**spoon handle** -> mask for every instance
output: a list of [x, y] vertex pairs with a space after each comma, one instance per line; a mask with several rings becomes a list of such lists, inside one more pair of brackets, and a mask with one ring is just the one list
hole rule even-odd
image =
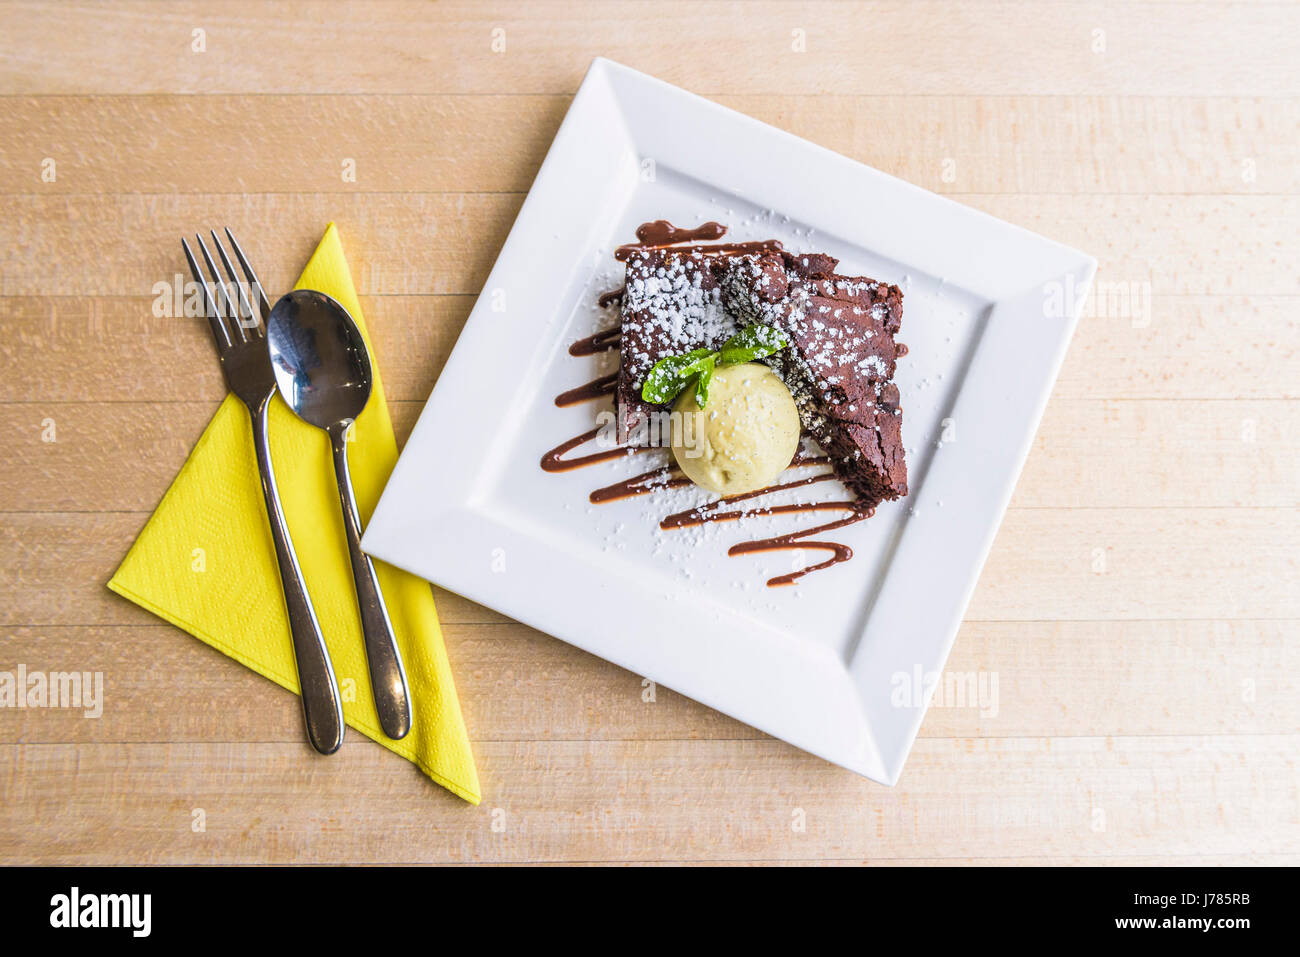
[[263, 401], [257, 410], [250, 410], [261, 482], [288, 615], [306, 725], [310, 742], [317, 751], [327, 755], [337, 751], [343, 740], [343, 718], [340, 694], [325, 641], [306, 587], [282, 510], [271, 460], [267, 422], [269, 401]]
[[373, 563], [360, 547], [361, 527], [349, 470], [346, 435], [351, 421], [329, 428], [335, 469], [369, 669], [376, 707], [382, 729], [391, 739], [401, 739], [410, 731], [412, 720], [412, 709], [407, 681], [391, 622], [380, 590]]

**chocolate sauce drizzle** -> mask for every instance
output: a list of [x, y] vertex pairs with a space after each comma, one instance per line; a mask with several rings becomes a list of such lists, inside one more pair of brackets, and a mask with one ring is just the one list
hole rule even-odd
[[616, 372], [592, 381], [584, 385], [560, 394], [554, 400], [556, 406], [565, 407], [596, 399], [614, 393], [618, 376]]
[[[613, 258], [623, 263], [637, 251], [671, 247], [677, 252], [723, 254], [740, 254], [782, 249], [781, 242], [774, 240], [765, 240], [735, 243], [716, 243], [682, 246], [678, 244], [702, 240], [719, 240], [726, 234], [726, 227], [716, 222], [710, 221], [692, 229], [679, 228], [664, 220], [641, 224], [636, 231], [637, 242], [622, 245], [616, 248]], [[603, 295], [599, 304], [608, 305]]]
[[[851, 559], [854, 554], [850, 546], [836, 542], [808, 540], [809, 536], [845, 527], [867, 519], [874, 514], [875, 509], [852, 500], [815, 502], [723, 510], [723, 506], [779, 491], [804, 486], [834, 478], [834, 472], [825, 472], [803, 479], [772, 486], [752, 492], [726, 498], [666, 517], [659, 525], [664, 529], [680, 528], [712, 521], [731, 521], [755, 516], [826, 511], [844, 511], [849, 514], [842, 519], [790, 533], [738, 543], [729, 549], [728, 554], [732, 556], [764, 551], [811, 549], [832, 552], [828, 560], [768, 580], [769, 587], [792, 584], [806, 575]], [[792, 463], [792, 467], [813, 462], [829, 463], [829, 458], [819, 457], [804, 463]]]
[[649, 451], [649, 447], [618, 446], [570, 459], [563, 458], [566, 454], [596, 438], [601, 429], [596, 428], [577, 436], [562, 443], [546, 453], [540, 461], [541, 468], [548, 472], [563, 472], [616, 458], [634, 455], [644, 451]]
[[[591, 355], [613, 350], [620, 346], [621, 330], [620, 326], [615, 326], [576, 341], [569, 346], [569, 354], [576, 357]], [[620, 295], [623, 290], [619, 290]]]
[[[840, 542], [808, 540], [812, 536], [846, 527], [871, 517], [876, 510], [857, 501], [843, 500], [735, 508], [731, 507], [766, 495], [834, 479], [834, 471], [827, 471], [711, 502], [661, 519], [660, 528], [666, 530], [767, 515], [842, 511], [845, 517], [794, 532], [737, 543], [727, 553], [732, 556], [769, 551], [809, 549], [831, 553], [824, 561], [767, 580], [768, 587], [790, 585], [807, 575], [851, 559], [854, 551]], [[728, 244], [689, 246], [674, 245], [695, 240], [718, 240], [726, 233], [726, 227], [710, 221], [692, 229], [679, 228], [662, 219], [643, 224], [636, 230], [637, 242], [617, 247], [614, 258], [624, 262], [637, 250], [671, 246], [678, 251], [729, 254], [781, 249], [781, 244], [774, 240]], [[544, 454], [539, 465], [546, 472], [562, 472], [648, 451], [654, 447], [621, 445], [568, 459], [567, 455], [599, 436], [599, 427], [567, 440]], [[590, 492], [589, 500], [596, 504], [649, 494], [659, 489], [682, 487], [692, 484], [674, 465], [665, 465]], [[564, 407], [614, 394], [618, 373], [613, 373], [556, 396], [555, 405]], [[568, 349], [571, 356], [588, 356], [619, 348], [620, 328], [616, 326], [575, 341]], [[828, 456], [810, 456], [800, 451], [790, 463], [792, 469], [831, 465]], [[622, 300], [623, 289], [603, 293], [598, 300], [601, 308]]]
[[666, 220], [656, 220], [639, 225], [635, 232], [637, 242], [620, 246], [616, 252], [616, 259], [618, 251], [657, 247], [701, 240], [711, 241], [721, 239], [727, 231], [726, 227], [715, 221], [708, 221], [695, 228], [686, 228], [678, 227]]
[[647, 494], [661, 488], [672, 488], [690, 485], [691, 481], [674, 466], [663, 466], [596, 490], [590, 493], [589, 501], [595, 504]]
[[736, 254], [759, 253], [783, 248], [778, 240], [762, 240], [732, 243], [705, 244], [667, 247], [641, 243], [629, 244], [618, 247], [615, 252], [615, 259], [621, 262], [626, 261], [635, 252], [639, 250], [661, 248], [671, 248], [674, 252], [712, 254]]

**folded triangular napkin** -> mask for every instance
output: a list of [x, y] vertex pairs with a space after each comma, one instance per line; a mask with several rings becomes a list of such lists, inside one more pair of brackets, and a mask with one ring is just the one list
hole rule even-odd
[[[226, 399], [107, 587], [297, 694], [299, 690], [289, 631], [257, 469], [247, 409], [232, 395]], [[272, 457], [288, 525], [344, 697], [346, 723], [418, 765], [433, 780], [474, 805], [480, 801], [478, 780], [428, 582], [376, 561], [378, 577], [397, 636], [413, 699], [414, 725], [407, 737], [397, 742], [384, 736], [374, 708], [327, 434], [298, 420], [277, 394], [270, 410]], [[396, 442], [376, 367], [373, 397], [355, 425], [349, 460], [362, 521], [367, 523], [397, 458]], [[335, 226], [331, 223], [296, 285], [328, 293], [348, 309], [365, 335], [366, 327]]]

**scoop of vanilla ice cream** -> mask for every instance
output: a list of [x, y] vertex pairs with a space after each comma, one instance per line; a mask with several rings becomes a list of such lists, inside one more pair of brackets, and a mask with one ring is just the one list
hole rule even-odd
[[672, 425], [672, 452], [679, 467], [696, 485], [725, 496], [751, 491], [768, 486], [789, 465], [797, 449], [802, 428], [794, 400], [784, 382], [768, 367], [758, 362], [716, 367], [709, 389], [706, 408], [699, 408], [693, 387], [685, 390], [675, 404]]

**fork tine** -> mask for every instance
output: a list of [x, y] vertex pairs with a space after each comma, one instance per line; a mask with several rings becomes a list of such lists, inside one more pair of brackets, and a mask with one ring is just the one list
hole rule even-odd
[[212, 281], [216, 289], [215, 303], [219, 314], [223, 319], [227, 317], [227, 309], [231, 310], [229, 314], [237, 317], [237, 313], [233, 312], [233, 304], [229, 300], [229, 294], [224, 282], [221, 277], [221, 272], [201, 235], [196, 233], [195, 238], [209, 271], [213, 277]]
[[227, 316], [225, 309], [229, 310], [228, 316], [233, 322], [233, 329], [232, 340], [237, 335], [240, 342], [248, 341], [239, 308], [222, 277], [221, 271], [201, 235], [196, 233], [196, 239], [205, 260], [214, 278], [218, 292], [217, 301], [223, 317]]
[[232, 345], [229, 333], [221, 319], [206, 278], [189, 245], [183, 237], [181, 242], [193, 276], [195, 281], [203, 291], [205, 307], [205, 313], [208, 317], [213, 334], [217, 341], [218, 350], [223, 352]]
[[[251, 285], [256, 290], [261, 310], [261, 317], [263, 321], [269, 318], [271, 305], [261, 282], [229, 227], [225, 227], [225, 233], [243, 270]], [[259, 324], [258, 330], [259, 334], [263, 331]]]
[[256, 330], [259, 325], [259, 318], [250, 301], [228, 255], [215, 230], [209, 230], [218, 254], [237, 296], [237, 311], [236, 316], [241, 338], [247, 341], [250, 330]]

